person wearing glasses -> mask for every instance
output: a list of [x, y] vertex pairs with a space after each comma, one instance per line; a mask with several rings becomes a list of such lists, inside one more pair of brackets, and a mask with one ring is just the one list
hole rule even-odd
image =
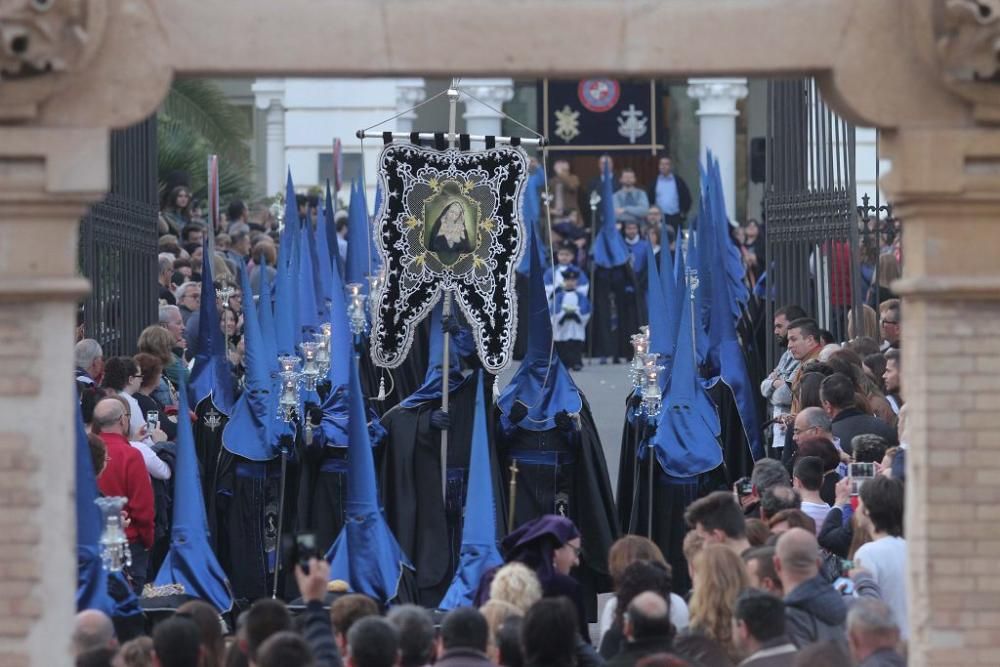
[[[578, 624], [582, 637], [590, 636], [580, 583], [569, 574], [579, 564], [582, 551], [581, 535], [574, 522], [563, 516], [548, 514], [524, 523], [508, 535], [501, 544], [501, 552], [506, 563], [515, 562], [523, 563], [533, 570], [541, 583], [543, 597], [554, 597], [565, 596], [572, 601], [577, 611]], [[483, 575], [476, 597], [476, 606], [480, 606], [488, 600], [490, 585], [499, 567]]]
[[880, 324], [883, 341], [881, 348], [883, 353], [891, 349], [899, 349], [901, 337], [901, 314], [900, 301], [897, 299], [892, 299], [882, 303], [880, 308], [881, 312]]

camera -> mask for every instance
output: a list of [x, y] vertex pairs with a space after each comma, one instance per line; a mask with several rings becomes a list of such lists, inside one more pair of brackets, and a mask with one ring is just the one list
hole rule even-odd
[[155, 410], [147, 411], [146, 417], [146, 421], [147, 431], [151, 433], [159, 428], [159, 412]]
[[287, 535], [283, 536], [282, 555], [282, 561], [288, 569], [298, 564], [307, 575], [309, 572], [309, 559], [314, 558], [323, 558], [316, 545], [316, 533], [299, 533], [294, 535]]
[[743, 477], [736, 482], [737, 494], [741, 497], [751, 495], [753, 491], [753, 482], [747, 477]]

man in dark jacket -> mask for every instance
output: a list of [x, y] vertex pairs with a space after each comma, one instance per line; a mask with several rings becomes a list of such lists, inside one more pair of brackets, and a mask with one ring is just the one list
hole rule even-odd
[[801, 647], [814, 642], [831, 640], [844, 641], [847, 609], [841, 594], [830, 585], [819, 573], [818, 565], [819, 549], [815, 534], [800, 528], [793, 528], [782, 534], [776, 545], [775, 566], [784, 591], [786, 631], [792, 642]]
[[489, 631], [487, 621], [479, 611], [469, 606], [451, 611], [442, 621], [438, 651], [439, 657], [435, 664], [440, 667], [491, 667], [492, 664], [486, 654]]
[[848, 454], [852, 453], [852, 441], [854, 436], [862, 434], [875, 434], [884, 438], [890, 447], [898, 446], [897, 430], [892, 426], [871, 415], [865, 414], [856, 408], [854, 385], [848, 377], [838, 372], [823, 380], [820, 390], [820, 395], [823, 409], [831, 417], [833, 434], [839, 441], [842, 449]]
[[677, 232], [685, 219], [692, 204], [692, 199], [689, 188], [683, 179], [672, 172], [672, 159], [667, 156], [660, 156], [658, 164], [658, 173], [647, 192], [649, 204], [658, 206], [661, 210], [666, 223]]
[[738, 647], [750, 655], [741, 663], [739, 667], [791, 667], [798, 650], [785, 633], [785, 605], [780, 598], [760, 590], [747, 589], [737, 598], [734, 617], [736, 624], [733, 638]]
[[648, 655], [671, 652], [673, 629], [669, 616], [669, 605], [662, 596], [654, 592], [647, 591], [636, 596], [627, 608], [623, 630], [628, 642], [622, 651], [607, 663], [608, 667], [632, 667]]

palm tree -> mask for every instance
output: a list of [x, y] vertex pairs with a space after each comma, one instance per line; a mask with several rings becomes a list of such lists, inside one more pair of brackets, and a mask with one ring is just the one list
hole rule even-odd
[[252, 165], [248, 143], [253, 135], [247, 116], [241, 109], [227, 101], [220, 89], [210, 81], [195, 79], [181, 79], [175, 81], [157, 116], [159, 185], [162, 198], [172, 173], [185, 172], [189, 175], [193, 198], [202, 201], [207, 200], [207, 157], [213, 153], [219, 156], [220, 202], [237, 198], [248, 199], [253, 193]]

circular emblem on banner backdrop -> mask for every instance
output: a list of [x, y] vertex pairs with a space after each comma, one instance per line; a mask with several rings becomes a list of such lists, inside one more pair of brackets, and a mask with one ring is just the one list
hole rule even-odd
[[620, 87], [618, 81], [607, 79], [589, 79], [580, 81], [578, 88], [578, 98], [586, 109], [593, 112], [605, 112], [612, 108], [620, 98]]

